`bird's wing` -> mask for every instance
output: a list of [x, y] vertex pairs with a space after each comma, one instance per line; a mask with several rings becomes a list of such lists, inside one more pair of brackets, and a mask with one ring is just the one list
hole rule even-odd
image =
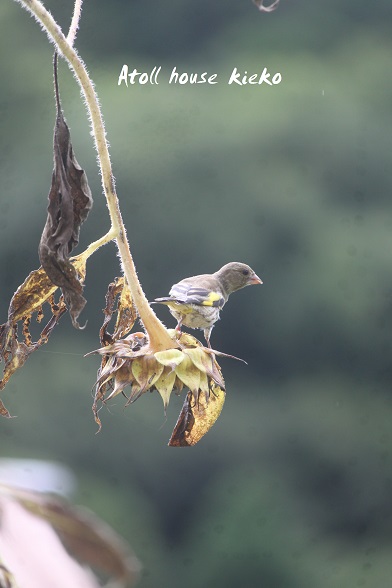
[[170, 297], [184, 304], [193, 304], [197, 305], [221, 308], [225, 303], [225, 300], [220, 292], [204, 288], [197, 286], [193, 286], [184, 282], [180, 282], [172, 287], [170, 291]]

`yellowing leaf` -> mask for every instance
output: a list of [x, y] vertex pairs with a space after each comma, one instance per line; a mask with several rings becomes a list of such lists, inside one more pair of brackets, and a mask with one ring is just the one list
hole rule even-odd
[[10, 322], [16, 323], [24, 317], [29, 316], [40, 308], [56, 290], [57, 286], [53, 285], [42, 267], [37, 270], [32, 271], [25, 280], [18, 288], [14, 294], [9, 307], [8, 320]]
[[[29, 356], [48, 341], [50, 335], [62, 316], [68, 310], [62, 295], [56, 303], [53, 295], [57, 289], [50, 281], [42, 267], [31, 272], [25, 280], [18, 288], [14, 294], [10, 303], [7, 322], [0, 326], [0, 360], [4, 361], [3, 377], [0, 381], [0, 391], [4, 388], [15, 371], [22, 367]], [[41, 323], [44, 316], [43, 304], [49, 304], [52, 315], [42, 330], [38, 341], [34, 342], [29, 329], [34, 313], [37, 322]], [[86, 260], [82, 255], [72, 259], [72, 264], [79, 277], [83, 282], [86, 272]], [[10, 416], [4, 404], [0, 403], [0, 416]], [[18, 331], [18, 324], [22, 320], [22, 328]]]

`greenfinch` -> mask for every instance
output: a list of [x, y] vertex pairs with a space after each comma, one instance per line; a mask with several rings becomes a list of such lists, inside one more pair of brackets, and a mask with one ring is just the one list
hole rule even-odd
[[210, 336], [215, 323], [219, 320], [221, 310], [232, 293], [248, 285], [262, 284], [262, 281], [248, 265], [237, 262], [232, 262], [225, 265], [215, 273], [198, 275], [186, 278], [173, 285], [167, 297], [157, 298], [153, 302], [168, 306], [170, 312], [177, 320], [176, 330], [180, 331], [182, 325], [192, 328], [204, 330], [204, 334], [208, 347], [210, 347]]

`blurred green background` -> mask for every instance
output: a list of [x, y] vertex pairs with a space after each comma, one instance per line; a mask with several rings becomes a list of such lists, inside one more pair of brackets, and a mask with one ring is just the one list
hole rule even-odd
[[[246, 261], [262, 278], [265, 284], [233, 295], [212, 335], [213, 347], [246, 359], [249, 365], [221, 360], [228, 390], [225, 407], [216, 425], [194, 449], [174, 449], [166, 446], [184, 399], [172, 398], [166, 420], [159, 395], [146, 395], [126, 410], [120, 397], [100, 413], [104, 428], [98, 436], [90, 408], [98, 358], [82, 356], [97, 346], [107, 284], [120, 272], [113, 244], [96, 253], [88, 263], [84, 332], [74, 331], [65, 317], [47, 346], [32, 356], [1, 396], [16, 419], [0, 421], [0, 456], [52, 459], [70, 466], [80, 481], [74, 500], [95, 510], [130, 542], [144, 566], [140, 587], [290, 588], [387, 587], [392, 573], [392, 397], [391, 393], [392, 253], [392, 89], [390, 73], [392, 50], [390, 0], [371, 5], [366, 0], [283, 1], [273, 14], [261, 14], [249, 0], [149, 3], [140, 0], [86, 1], [76, 44], [95, 82], [103, 110], [122, 210], [140, 279], [149, 298], [166, 295], [172, 283], [188, 275], [213, 271], [230, 260]], [[52, 168], [52, 134], [54, 115], [51, 63], [53, 50], [35, 22], [12, 0], [0, 5], [0, 45], [1, 295], [0, 322], [5, 322], [11, 294], [38, 263], [37, 248], [44, 223]], [[109, 228], [86, 115], [75, 81], [64, 63], [60, 67], [62, 101], [77, 157], [87, 172], [96, 203], [83, 229], [79, 251]], [[282, 74], [281, 85], [230, 87], [225, 83], [234, 67], [252, 74], [267, 69]], [[117, 86], [122, 64], [145, 72], [162, 65], [160, 86]], [[175, 65], [178, 71], [218, 73], [219, 83], [213, 86], [168, 86], [167, 76]], [[52, 0], [45, 3], [65, 30], [69, 26], [72, 2]], [[157, 309], [168, 327], [176, 324], [165, 308]]]

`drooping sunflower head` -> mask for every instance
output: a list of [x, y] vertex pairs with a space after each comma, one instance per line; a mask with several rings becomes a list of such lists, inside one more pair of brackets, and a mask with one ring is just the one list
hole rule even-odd
[[[104, 403], [121, 393], [127, 397], [127, 405], [131, 404], [146, 392], [158, 391], [162, 399], [166, 411], [172, 391], [179, 394], [185, 386], [188, 390], [194, 406], [198, 405], [201, 400], [204, 404], [208, 404], [211, 394], [217, 397], [217, 390], [224, 392], [225, 384], [213, 351], [204, 347], [196, 338], [184, 332], [177, 338], [178, 348], [165, 350], [152, 353], [147, 343], [147, 339], [144, 333], [137, 332], [95, 351], [103, 357], [98, 374], [93, 409], [96, 422], [101, 426], [100, 420], [98, 416], [98, 403]], [[172, 337], [177, 336], [173, 330], [168, 330]]]

